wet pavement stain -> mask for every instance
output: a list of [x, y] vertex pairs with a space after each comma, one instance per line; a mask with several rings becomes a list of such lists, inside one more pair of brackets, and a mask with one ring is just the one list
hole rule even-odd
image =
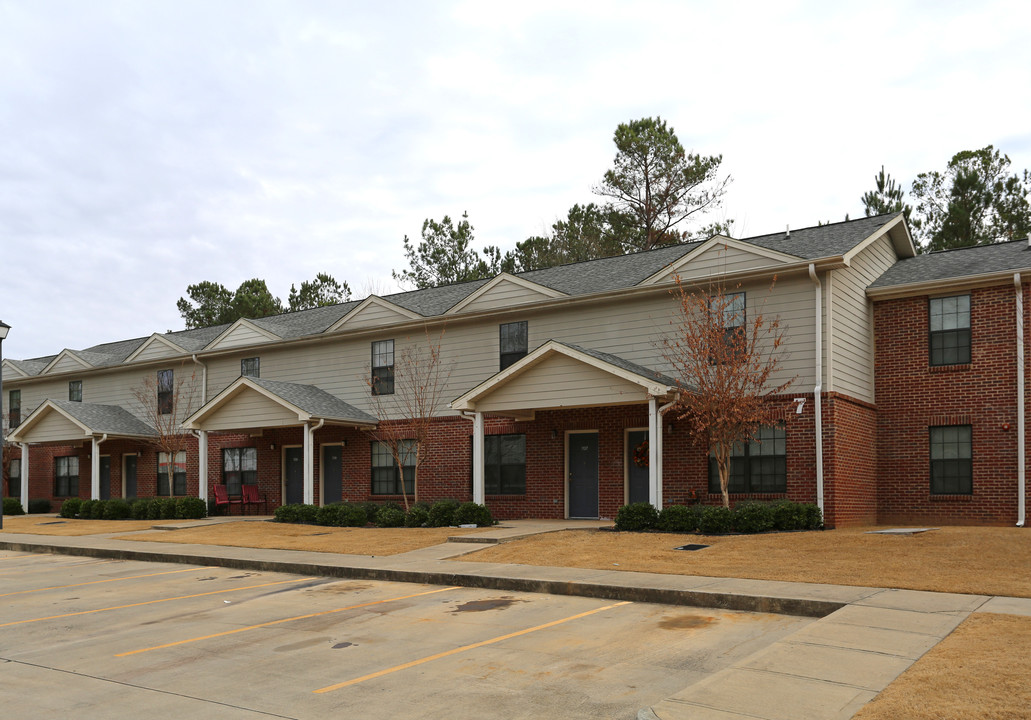
[[516, 603], [526, 601], [515, 599], [509, 596], [499, 598], [482, 600], [468, 601], [457, 606], [450, 612], [454, 613], [465, 612], [480, 612], [495, 609], [502, 609], [507, 608]]
[[715, 618], [707, 616], [686, 615], [665, 618], [659, 622], [659, 627], [663, 629], [673, 630], [682, 629], [698, 629], [715, 623]]
[[274, 648], [274, 652], [287, 652], [297, 650], [305, 649], [313, 646], [320, 645], [330, 642], [330, 638], [314, 638]]
[[350, 642], [341, 642], [332, 646], [332, 649], [340, 649], [354, 646], [358, 645]]

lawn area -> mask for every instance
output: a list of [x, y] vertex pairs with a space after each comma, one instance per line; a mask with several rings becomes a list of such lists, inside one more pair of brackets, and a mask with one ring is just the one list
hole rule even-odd
[[[59, 536], [80, 536], [137, 531], [151, 529], [154, 525], [163, 522], [152, 520], [85, 520], [35, 515], [23, 515], [19, 516], [3, 516], [3, 532]], [[182, 521], [165, 521], [169, 522], [184, 522]]]
[[[708, 536], [578, 530], [549, 533], [491, 547], [458, 559], [470, 562], [492, 562], [661, 573], [866, 586], [961, 593], [1031, 597], [1031, 530], [1022, 528], [982, 527], [946, 527], [914, 535], [871, 535], [868, 527], [827, 531], [733, 536]], [[710, 545], [705, 550], [681, 551], [673, 548], [692, 543]]]

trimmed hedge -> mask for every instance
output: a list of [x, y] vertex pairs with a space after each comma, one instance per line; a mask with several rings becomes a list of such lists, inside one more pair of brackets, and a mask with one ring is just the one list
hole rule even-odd
[[484, 505], [471, 502], [464, 502], [455, 511], [453, 518], [454, 525], [474, 524], [480, 527], [485, 527], [492, 526], [494, 522], [492, 515], [489, 509]]
[[695, 532], [698, 528], [698, 522], [700, 511], [696, 506], [670, 505], [663, 509], [658, 516], [658, 529], [666, 532], [679, 533], [688, 533]]
[[405, 527], [413, 528], [414, 527], [422, 527], [427, 524], [429, 516], [430, 504], [423, 502], [412, 504], [405, 516]]
[[642, 531], [653, 530], [658, 526], [659, 516], [654, 506], [646, 502], [639, 502], [623, 506], [619, 508], [615, 522], [616, 529], [622, 531]]
[[454, 515], [460, 505], [457, 501], [449, 499], [442, 499], [435, 502], [431, 507], [429, 511], [427, 522], [427, 527], [448, 527], [454, 525]]
[[703, 509], [699, 516], [699, 532], [703, 534], [725, 534], [731, 532], [733, 529], [734, 516], [733, 511], [722, 506], [708, 506]]
[[379, 527], [386, 528], [392, 528], [403, 527], [405, 520], [405, 512], [398, 507], [391, 505], [384, 505], [379, 510], [376, 517], [376, 523]]
[[750, 534], [774, 531], [818, 530], [823, 527], [822, 513], [817, 505], [783, 500], [773, 502], [747, 501], [740, 503], [731, 510], [718, 506], [689, 506], [671, 505], [658, 512], [648, 503], [638, 503], [622, 506], [618, 511], [615, 524], [616, 529], [622, 531], [645, 531], [657, 529], [662, 531], [679, 533], [696, 532], [708, 535], [732, 533]]
[[78, 498], [69, 498], [64, 501], [59, 512], [59, 516], [65, 518], [72, 518], [76, 517], [82, 504], [82, 500]]
[[50, 500], [46, 498], [39, 498], [31, 499], [30, 497], [28, 504], [28, 514], [46, 514], [52, 512], [52, 505]]
[[83, 500], [79, 498], [69, 498], [64, 501], [59, 513], [60, 517], [67, 518], [118, 520], [127, 519], [143, 520], [178, 519], [200, 519], [207, 516], [207, 507], [205, 502], [198, 497], [174, 497], [139, 498], [129, 501], [117, 498], [108, 500]]
[[25, 513], [19, 499], [12, 497], [4, 497], [2, 503], [2, 509], [3, 515], [24, 515]]

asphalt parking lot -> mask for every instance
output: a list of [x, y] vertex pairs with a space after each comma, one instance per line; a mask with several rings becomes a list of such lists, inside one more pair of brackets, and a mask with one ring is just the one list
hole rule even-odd
[[0, 551], [0, 702], [5, 716], [17, 718], [158, 718], [188, 716], [208, 718], [376, 718], [635, 718], [638, 709], [655, 703], [812, 622], [806, 618], [430, 585], [331, 579], [217, 568]]

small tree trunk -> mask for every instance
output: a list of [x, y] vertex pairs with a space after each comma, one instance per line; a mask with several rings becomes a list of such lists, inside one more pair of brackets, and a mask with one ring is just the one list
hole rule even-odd
[[723, 504], [724, 508], [730, 509], [729, 496], [729, 457], [725, 457], [717, 460], [718, 471]]
[[400, 481], [401, 491], [406, 513], [410, 510], [407, 496], [404, 473], [404, 465], [399, 462], [398, 467]]

